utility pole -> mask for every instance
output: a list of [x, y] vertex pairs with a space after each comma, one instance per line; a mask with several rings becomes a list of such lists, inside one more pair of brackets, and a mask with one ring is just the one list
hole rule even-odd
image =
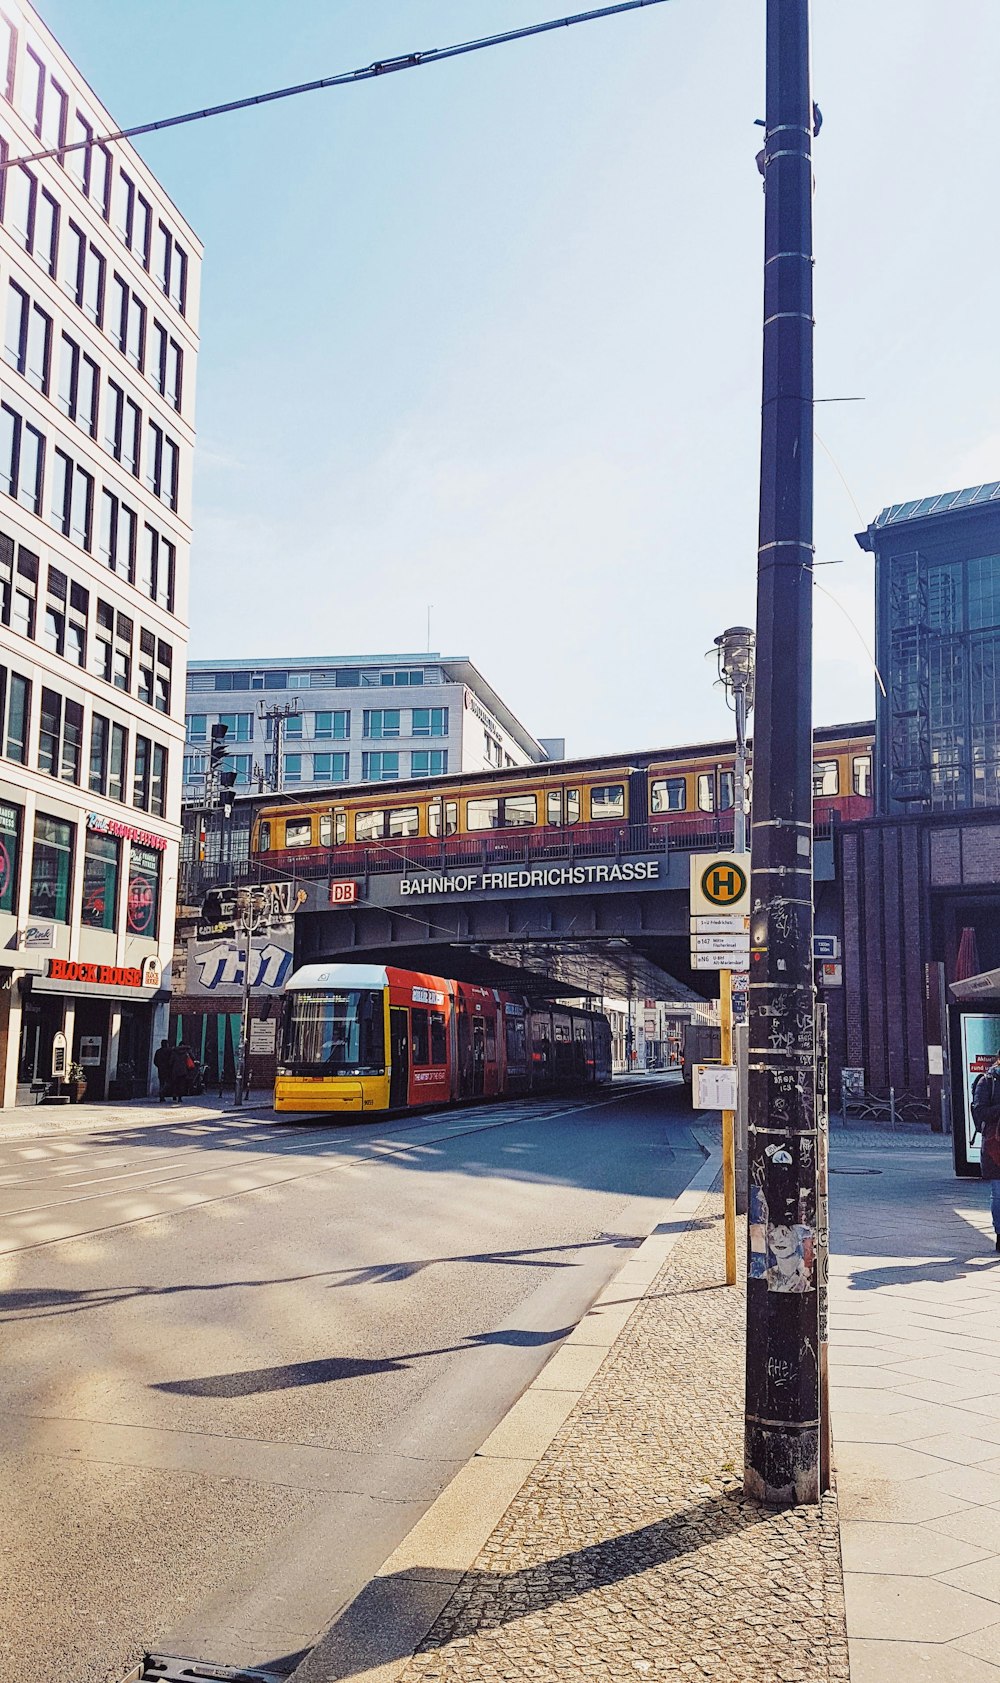
[[258, 719], [271, 725], [272, 751], [272, 769], [271, 786], [274, 792], [280, 793], [282, 789], [282, 738], [288, 719], [301, 717], [301, 709], [298, 702], [275, 703], [271, 707], [267, 707], [263, 700], [258, 703]]
[[814, 1028], [811, 715], [813, 429], [812, 178], [811, 143], [815, 119], [809, 80], [809, 0], [766, 0], [766, 52], [764, 333], [758, 578], [749, 1012], [749, 1215], [745, 1488], [748, 1495], [772, 1504], [819, 1501], [820, 1410], [818, 1363], [816, 1049]]

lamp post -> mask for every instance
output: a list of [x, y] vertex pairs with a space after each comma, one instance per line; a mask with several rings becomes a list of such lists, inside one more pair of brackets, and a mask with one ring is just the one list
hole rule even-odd
[[818, 1501], [820, 1436], [816, 1080], [813, 964], [812, 793], [813, 390], [812, 211], [813, 182], [811, 144], [816, 120], [809, 79], [809, 0], [766, 0], [766, 57], [764, 318], [751, 893], [748, 1089], [749, 1111], [749, 1221], [746, 1375], [745, 1489], [750, 1496], [774, 1504]]
[[741, 853], [747, 851], [747, 719], [753, 705], [755, 634], [751, 627], [730, 627], [715, 639], [719, 677], [735, 714], [736, 728], [736, 746], [734, 784], [734, 852]]

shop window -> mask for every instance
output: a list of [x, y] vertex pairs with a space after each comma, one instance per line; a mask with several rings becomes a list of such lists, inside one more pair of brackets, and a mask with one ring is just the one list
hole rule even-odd
[[0, 912], [14, 913], [16, 909], [17, 890], [20, 870], [20, 855], [23, 813], [21, 808], [5, 803], [0, 803]]
[[162, 854], [157, 850], [139, 846], [132, 843], [130, 857], [126, 929], [129, 934], [155, 938], [158, 930]]
[[84, 855], [83, 894], [81, 907], [81, 922], [88, 927], [112, 930], [116, 927], [116, 916], [119, 870], [119, 844], [115, 838], [88, 831], [86, 835]]
[[29, 896], [29, 912], [32, 917], [40, 917], [64, 924], [69, 922], [69, 900], [72, 875], [73, 825], [39, 812], [35, 820]]

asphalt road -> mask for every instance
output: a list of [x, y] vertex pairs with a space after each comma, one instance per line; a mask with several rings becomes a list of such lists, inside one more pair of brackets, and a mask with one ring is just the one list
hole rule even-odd
[[40, 1110], [36, 1132], [0, 1142], [0, 1318], [3, 1324], [0, 1429], [0, 1675], [6, 1683], [114, 1683], [147, 1648], [232, 1665], [269, 1665], [283, 1671], [360, 1588], [509, 1407], [702, 1161], [681, 1088], [651, 1079], [590, 1096], [503, 1104], [354, 1127], [255, 1118], [199, 1120], [183, 1111], [117, 1112], [90, 1132], [53, 1127]]

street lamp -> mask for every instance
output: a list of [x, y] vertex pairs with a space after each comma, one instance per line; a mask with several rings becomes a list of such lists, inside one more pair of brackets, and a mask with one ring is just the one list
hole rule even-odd
[[719, 678], [735, 714], [736, 724], [736, 747], [734, 789], [734, 851], [741, 854], [747, 850], [747, 718], [753, 706], [753, 692], [755, 661], [755, 632], [748, 626], [731, 627], [715, 638]]

